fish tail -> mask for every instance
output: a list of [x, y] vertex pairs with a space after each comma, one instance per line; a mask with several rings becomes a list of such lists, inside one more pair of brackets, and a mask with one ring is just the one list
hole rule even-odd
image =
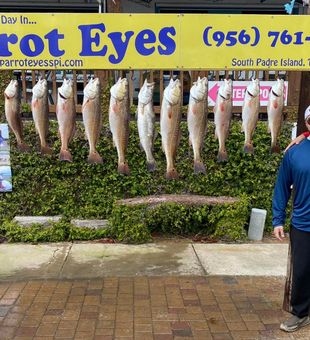
[[281, 151], [280, 147], [278, 146], [280, 145], [275, 144], [273, 145], [271, 145], [271, 153], [280, 153]]
[[118, 173], [121, 174], [126, 175], [130, 175], [130, 170], [128, 165], [125, 161], [124, 163], [119, 163], [118, 166]]
[[173, 179], [178, 179], [179, 177], [179, 175], [175, 168], [173, 168], [169, 170], [166, 173], [166, 179], [170, 180]]
[[72, 156], [69, 150], [60, 150], [59, 160], [60, 159], [62, 161], [66, 161], [71, 162], [73, 161]]
[[228, 160], [228, 158], [227, 151], [218, 151], [217, 160], [218, 163], [225, 162], [229, 161]]
[[93, 164], [101, 164], [103, 163], [103, 159], [102, 158], [99, 154], [98, 152], [90, 152], [88, 156], [88, 163]]
[[194, 173], [197, 174], [206, 174], [206, 169], [204, 164], [200, 161], [194, 161]]
[[51, 148], [50, 147], [46, 145], [47, 146], [42, 146], [41, 144], [41, 154], [44, 155], [51, 155], [53, 153]]
[[156, 169], [156, 163], [154, 162], [147, 162], [147, 168], [149, 172], [154, 172]]
[[244, 152], [248, 154], [254, 154], [254, 148], [252, 144], [250, 143], [245, 143], [244, 146]]
[[17, 146], [18, 150], [24, 153], [30, 152], [30, 147], [26, 144], [23, 142], [21, 142], [17, 144]]

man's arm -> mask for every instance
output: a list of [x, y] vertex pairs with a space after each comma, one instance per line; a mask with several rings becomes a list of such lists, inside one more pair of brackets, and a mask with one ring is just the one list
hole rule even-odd
[[290, 142], [290, 143], [286, 148], [284, 152], [288, 152], [286, 151], [292, 146], [296, 144], [298, 144], [306, 138], [310, 136], [310, 132], [308, 131], [307, 131], [303, 133]]
[[291, 153], [286, 153], [281, 163], [277, 178], [276, 184], [275, 186], [272, 204], [272, 209], [273, 215], [272, 224], [274, 228], [274, 234], [277, 239], [281, 241], [284, 237], [284, 232], [283, 227], [285, 223], [286, 215], [286, 209], [289, 198], [290, 198], [292, 181], [292, 172], [290, 163], [289, 158]]

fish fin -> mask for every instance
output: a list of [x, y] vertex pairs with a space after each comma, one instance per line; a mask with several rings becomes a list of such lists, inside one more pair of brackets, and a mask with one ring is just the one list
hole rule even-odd
[[254, 154], [254, 148], [252, 144], [248, 143], [247, 142], [244, 146], [244, 152], [248, 154]]
[[218, 163], [225, 162], [229, 161], [228, 160], [228, 158], [227, 151], [218, 151], [217, 160]]
[[129, 167], [127, 163], [121, 163], [123, 164], [118, 164], [118, 173], [121, 174], [126, 175], [130, 175], [130, 171]]
[[147, 168], [149, 172], [154, 172], [156, 169], [156, 164], [155, 162], [151, 163], [152, 162], [147, 162]]
[[272, 145], [271, 148], [271, 153], [280, 153], [281, 151], [280, 147], [278, 146], [280, 145]]
[[101, 164], [103, 163], [103, 159], [102, 158], [99, 154], [98, 152], [91, 152], [90, 154], [89, 152], [88, 159], [88, 163], [93, 164]]
[[202, 162], [196, 161], [194, 161], [194, 173], [197, 174], [206, 174], [206, 170], [205, 166]]
[[44, 146], [41, 145], [41, 154], [44, 155], [52, 155], [53, 151], [52, 153], [52, 150], [48, 145]]
[[21, 152], [25, 153], [30, 152], [30, 147], [26, 144], [22, 142], [23, 143], [18, 143], [17, 146], [18, 150]]
[[59, 160], [60, 159], [62, 161], [66, 161], [71, 162], [73, 161], [72, 156], [69, 150], [60, 150]]
[[179, 175], [175, 168], [172, 169], [166, 172], [166, 179], [170, 180], [173, 179], [178, 179], [179, 177]]

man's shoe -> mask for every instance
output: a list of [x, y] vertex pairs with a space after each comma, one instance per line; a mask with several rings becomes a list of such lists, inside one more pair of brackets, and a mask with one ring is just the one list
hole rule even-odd
[[293, 332], [309, 324], [310, 324], [310, 320], [309, 316], [307, 316], [300, 318], [296, 316], [293, 315], [292, 317], [282, 323], [281, 322], [280, 329], [287, 332]]

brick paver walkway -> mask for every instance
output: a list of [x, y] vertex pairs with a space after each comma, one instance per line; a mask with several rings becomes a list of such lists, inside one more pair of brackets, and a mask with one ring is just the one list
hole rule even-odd
[[38, 339], [101, 339], [170, 340], [199, 339], [203, 340], [212, 339], [216, 340], [235, 339], [310, 339], [310, 326], [290, 335], [278, 330], [280, 320], [288, 316], [281, 309], [284, 280], [279, 278], [265, 277], [142, 277], [127, 278], [106, 278], [98, 280], [34, 281], [6, 283], [0, 283], [0, 339]]

